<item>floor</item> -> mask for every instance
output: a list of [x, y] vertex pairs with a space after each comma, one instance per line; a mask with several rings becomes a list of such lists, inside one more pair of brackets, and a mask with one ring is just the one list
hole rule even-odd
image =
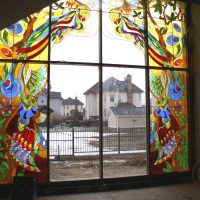
[[180, 184], [178, 185], [163, 186], [157, 187], [153, 187], [137, 189], [125, 190], [116, 191], [102, 192], [91, 193], [71, 194], [67, 195], [47, 196], [43, 196], [39, 197], [39, 200], [200, 200], [200, 184]]

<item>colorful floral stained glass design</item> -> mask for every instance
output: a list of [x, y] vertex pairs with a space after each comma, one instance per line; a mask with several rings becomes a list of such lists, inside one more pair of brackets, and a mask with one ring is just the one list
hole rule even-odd
[[80, 32], [84, 30], [84, 24], [90, 16], [89, 8], [84, 4], [74, 0], [60, 2], [53, 6], [51, 24], [51, 31], [49, 31], [49, 8], [46, 8], [23, 19], [13, 25], [9, 26], [1, 31], [0, 48], [0, 59], [12, 59], [16, 62], [0, 62], [0, 113], [1, 117], [0, 122], [0, 183], [12, 183], [12, 176], [29, 176], [34, 174], [37, 178], [37, 182], [48, 182], [48, 169], [46, 132], [45, 134], [40, 127], [40, 123], [46, 123], [46, 117], [47, 110], [41, 109], [38, 105], [37, 98], [47, 87], [47, 64], [36, 64], [28, 62], [20, 64], [19, 60], [28, 60], [43, 61], [48, 60], [48, 46], [49, 32], [51, 35], [52, 44], [56, 44], [62, 41], [63, 37], [73, 30]]
[[1, 63], [0, 65], [0, 80], [1, 88], [0, 99], [0, 130], [1, 128], [0, 137], [0, 182], [5, 183], [9, 182], [13, 176], [21, 176], [25, 175], [38, 174], [37, 177], [39, 182], [47, 182], [47, 173], [43, 173], [47, 170], [47, 150], [46, 137], [40, 128], [40, 124], [46, 121], [46, 113], [41, 111], [37, 104], [37, 97], [47, 85], [47, 64], [19, 63]]
[[[103, 61], [107, 63], [128, 64], [141, 65], [145, 65], [145, 57], [144, 53], [145, 49], [144, 16], [144, 9], [143, 5], [139, 3], [140, 2], [135, 0], [133, 1], [119, 1], [112, 0], [108, 1], [104, 1], [103, 4], [103, 28], [102, 26], [103, 32]], [[123, 52], [122, 49], [127, 49]]]
[[160, 174], [168, 172], [179, 172], [188, 170], [188, 123], [187, 100], [187, 77], [186, 72], [181, 71], [159, 70], [151, 70], [150, 73], [151, 114], [151, 127], [152, 131], [150, 137], [150, 170], [151, 174]]
[[[99, 47], [98, 39], [99, 19], [99, 12], [95, 10], [96, 5], [97, 1], [93, 1], [93, 5], [90, 1], [77, 1], [71, 0], [67, 1], [62, 0], [55, 2], [57, 3], [52, 5], [52, 16], [51, 21], [52, 25], [51, 36], [51, 41], [52, 45], [51, 52], [51, 61], [64, 61], [87, 62], [98, 62], [99, 58], [98, 59], [99, 53], [98, 49]], [[85, 50], [87, 46], [87, 51]]]
[[[98, 1], [86, 0], [62, 0], [52, 5], [52, 18], [49, 20], [49, 7], [43, 9], [7, 27], [0, 31], [0, 143], [0, 184], [11, 183], [13, 176], [25, 176], [36, 175], [39, 182], [48, 182], [47, 137], [40, 127], [40, 123], [46, 123], [46, 112], [38, 107], [37, 98], [47, 87], [47, 80], [49, 56], [50, 44], [55, 46], [63, 41], [65, 37], [72, 33], [81, 34], [86, 30], [87, 22], [94, 16], [91, 9], [98, 11]], [[177, 68], [187, 68], [186, 57], [186, 38], [184, 4], [174, 0], [156, 0], [150, 1], [147, 5], [148, 29], [144, 28], [144, 15], [145, 1], [133, 0], [111, 0], [109, 1], [101, 1], [108, 6], [103, 7], [103, 11], [108, 12], [109, 17], [113, 30], [112, 34], [129, 41], [136, 48], [140, 51], [145, 52], [146, 37], [145, 30], [148, 30], [148, 40], [149, 66], [163, 67], [162, 69], [154, 70], [150, 70], [150, 88], [152, 111], [151, 120], [152, 130], [151, 134], [150, 165], [150, 173], [157, 174], [169, 172], [188, 171], [188, 137], [187, 92], [187, 73], [183, 71], [178, 71]], [[165, 66], [171, 69], [172, 70], [164, 70]]]
[[148, 42], [149, 64], [151, 66], [162, 67], [185, 68], [187, 67], [186, 60], [186, 38], [185, 23], [184, 3], [177, 1], [173, 0], [169, 1], [154, 0], [149, 3], [147, 7], [148, 25]]
[[30, 15], [23, 19], [11, 25], [0, 31], [1, 38], [0, 39], [0, 59], [5, 59], [26, 60], [39, 60], [48, 61], [48, 46], [49, 38], [48, 40], [49, 28], [49, 6], [35, 13]]

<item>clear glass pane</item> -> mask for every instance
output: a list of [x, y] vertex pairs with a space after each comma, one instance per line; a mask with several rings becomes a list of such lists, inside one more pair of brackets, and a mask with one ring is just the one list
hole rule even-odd
[[93, 4], [89, 4], [76, 1], [70, 5], [69, 1], [67, 4], [62, 1], [58, 1], [56, 5], [53, 5], [52, 14], [52, 25], [51, 38], [52, 42], [51, 53], [51, 61], [63, 61], [86, 62], [99, 62], [99, 37], [98, 33], [99, 25], [99, 12], [97, 11], [91, 10], [90, 6], [94, 4], [95, 6], [95, 1]]
[[103, 21], [103, 62], [105, 63], [124, 64], [145, 65], [145, 59], [144, 55], [145, 47], [144, 22], [143, 9], [142, 5], [137, 5], [138, 2], [134, 1], [134, 3], [129, 3], [123, 4], [123, 1], [115, 2], [117, 1], [109, 1], [104, 4]]
[[145, 71], [141, 69], [113, 68], [103, 68], [103, 120], [104, 124], [103, 141], [103, 167], [104, 177], [107, 178], [142, 175], [142, 174], [146, 174], [146, 122], [145, 79]]
[[41, 183], [48, 181], [48, 172], [47, 151], [46, 140], [42, 130], [41, 129], [41, 124], [46, 122], [46, 113], [40, 110], [38, 103], [38, 97], [43, 90], [47, 83], [47, 66], [44, 64], [22, 63], [1, 63], [0, 70], [1, 83], [0, 108], [0, 126], [1, 130], [0, 137], [0, 145], [3, 151], [0, 151], [0, 156], [2, 160], [0, 167], [1, 171], [4, 170], [5, 174], [0, 176], [0, 183], [12, 183], [13, 176], [28, 176], [33, 175], [37, 177], [37, 181]]
[[186, 72], [179, 71], [159, 70], [150, 70], [150, 81], [151, 103], [151, 123], [152, 131], [150, 137], [151, 150], [150, 155], [150, 170], [151, 174], [160, 174], [169, 172], [173, 172], [186, 171], [188, 168], [188, 147], [186, 147], [188, 144], [188, 120], [187, 97], [187, 76]]
[[50, 181], [62, 181], [86, 179], [93, 179], [99, 177], [99, 108], [98, 110], [99, 102], [98, 73], [98, 67], [57, 65], [51, 65], [50, 78], [51, 85], [50, 96], [50, 109], [51, 113], [50, 122], [50, 130], [49, 134], [50, 138]]

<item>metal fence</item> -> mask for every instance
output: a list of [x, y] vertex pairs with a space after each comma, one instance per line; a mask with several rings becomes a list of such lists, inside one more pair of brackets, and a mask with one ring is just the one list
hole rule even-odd
[[[49, 155], [55, 157], [55, 156], [84, 155], [98, 155], [99, 151], [99, 131], [98, 127], [76, 127], [78, 128], [50, 129], [49, 136]], [[117, 154], [133, 152], [146, 151], [146, 128], [141, 127], [139, 128], [128, 128], [124, 129], [104, 128], [103, 131], [103, 152], [106, 154]], [[45, 131], [42, 132], [46, 135]]]

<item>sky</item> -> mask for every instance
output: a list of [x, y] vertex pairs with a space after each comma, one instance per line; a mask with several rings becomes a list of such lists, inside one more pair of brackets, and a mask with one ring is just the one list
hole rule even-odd
[[[76, 97], [84, 103], [85, 103], [85, 95], [82, 94], [86, 91], [96, 83], [98, 82], [98, 67], [81, 66], [77, 66], [73, 65], [74, 66], [64, 65], [51, 65], [51, 71], [50, 69], [51, 74], [50, 76], [52, 91], [62, 92], [61, 93], [63, 98], [65, 99], [69, 97], [74, 98]], [[132, 82], [143, 90], [145, 90], [145, 71], [141, 69], [119, 68], [112, 68], [108, 67], [104, 68], [103, 69], [103, 81], [112, 76], [118, 79], [119, 80], [124, 80], [124, 78], [129, 74], [133, 75], [132, 76]], [[144, 104], [144, 100], [143, 98], [143, 102]]]

